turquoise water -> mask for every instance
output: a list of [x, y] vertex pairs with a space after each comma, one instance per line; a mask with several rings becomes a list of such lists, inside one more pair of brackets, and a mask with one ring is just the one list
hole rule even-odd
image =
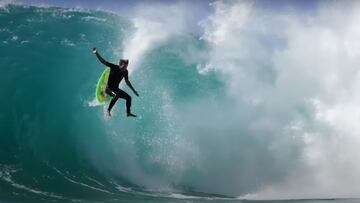
[[[112, 119], [105, 118], [103, 113], [105, 106], [93, 105], [96, 81], [104, 69], [91, 52], [93, 47], [97, 47], [106, 60], [116, 62], [124, 50], [123, 42], [135, 31], [131, 20], [109, 13], [79, 9], [45, 8], [9, 5], [0, 9], [0, 88], [2, 95], [0, 110], [0, 202], [47, 202], [51, 201], [68, 202], [214, 202], [252, 202], [235, 198], [256, 191], [265, 185], [279, 182], [288, 174], [288, 170], [280, 167], [285, 162], [290, 167], [298, 167], [296, 161], [275, 159], [267, 150], [268, 138], [264, 140], [256, 136], [245, 136], [249, 131], [231, 122], [218, 128], [206, 129], [208, 125], [216, 126], [220, 123], [227, 123], [227, 115], [232, 114], [232, 110], [223, 106], [230, 106], [235, 102], [225, 94], [224, 79], [214, 73], [199, 74], [196, 64], [183, 59], [186, 50], [207, 51], [208, 45], [193, 34], [182, 34], [169, 39], [145, 53], [130, 78], [141, 97], [135, 97], [127, 87], [123, 89], [133, 96], [133, 110], [140, 118], [126, 119], [124, 101], [118, 101]], [[357, 202], [357, 200], [299, 200], [286, 202]], [[265, 163], [273, 163], [275, 167], [260, 167]], [[245, 114], [243, 122], [247, 123]]]
[[[192, 66], [183, 64], [171, 50], [177, 48], [176, 42], [168, 47], [160, 47], [149, 54], [149, 58], [160, 58], [160, 60], [146, 60], [146, 68], [140, 69], [131, 76], [134, 85], [140, 93], [142, 97], [133, 99], [133, 110], [142, 118], [130, 120], [125, 117], [125, 106], [123, 101], [118, 102], [112, 120], [106, 120], [103, 115], [103, 106], [92, 107], [89, 103], [93, 100], [96, 82], [103, 68], [91, 52], [93, 46], [98, 47], [104, 57], [115, 62], [119, 59], [114, 53], [122, 52], [121, 41], [126, 33], [132, 29], [129, 21], [118, 16], [101, 12], [53, 8], [44, 8], [9, 5], [0, 10], [1, 70], [0, 82], [2, 97], [0, 120], [1, 125], [0, 158], [0, 199], [20, 201], [26, 200], [104, 200], [136, 198], [138, 192], [145, 193], [152, 183], [143, 184], [140, 179], [144, 176], [151, 182], [166, 172], [166, 166], [153, 162], [150, 156], [160, 144], [151, 144], [157, 139], [167, 145], [172, 144], [170, 138], [165, 136], [169, 122], [163, 117], [164, 111], [159, 108], [167, 103], [166, 92], [179, 104], [186, 103], [187, 98], [194, 96], [205, 97], [209, 88], [221, 88], [220, 84], [211, 82], [216, 78], [208, 77], [197, 77], [197, 72]], [[169, 180], [166, 176], [161, 184], [169, 184]], [[167, 72], [162, 71], [166, 66]]]

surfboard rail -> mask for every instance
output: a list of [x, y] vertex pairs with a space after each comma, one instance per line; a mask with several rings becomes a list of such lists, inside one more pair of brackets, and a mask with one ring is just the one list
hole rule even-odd
[[105, 92], [109, 76], [110, 72], [110, 68], [106, 66], [100, 77], [97, 84], [95, 93], [96, 99], [99, 103], [103, 103], [110, 100], [111, 97], [110, 96], [105, 93], [107, 92]]

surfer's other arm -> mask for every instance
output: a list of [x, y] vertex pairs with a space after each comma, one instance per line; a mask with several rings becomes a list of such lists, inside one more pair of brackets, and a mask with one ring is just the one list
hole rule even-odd
[[135, 90], [130, 81], [128, 78], [128, 71], [126, 71], [125, 80], [126, 83], [129, 87], [134, 93], [136, 96], [139, 96], [138, 92]]
[[107, 66], [111, 66], [111, 63], [108, 62], [101, 57], [96, 48], [93, 48], [93, 52], [101, 63]]

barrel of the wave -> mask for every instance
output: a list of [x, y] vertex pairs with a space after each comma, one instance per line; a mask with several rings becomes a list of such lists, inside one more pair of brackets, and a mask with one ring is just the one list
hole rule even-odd
[[110, 72], [110, 68], [109, 67], [105, 67], [105, 68], [99, 79], [96, 87], [96, 91], [95, 93], [97, 102], [101, 103], [105, 103], [105, 102], [110, 100], [111, 97], [110, 96], [106, 94], [106, 88]]

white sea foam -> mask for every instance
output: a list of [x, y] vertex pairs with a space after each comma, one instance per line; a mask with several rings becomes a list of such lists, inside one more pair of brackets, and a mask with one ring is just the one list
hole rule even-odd
[[[127, 38], [124, 42], [124, 49], [123, 58], [130, 59], [129, 64], [129, 73], [133, 72], [138, 66], [146, 55], [148, 51], [152, 50], [162, 43], [166, 41], [170, 37], [183, 32], [185, 27], [184, 15], [187, 8], [184, 4], [172, 4], [166, 5], [154, 3], [150, 4], [143, 4], [139, 5], [134, 16], [132, 20], [134, 25], [135, 29], [134, 33]], [[161, 10], [163, 12], [157, 12]]]
[[128, 187], [125, 187], [118, 184], [112, 181], [111, 183], [115, 185], [115, 188], [121, 192], [123, 192], [128, 193], [133, 191], [132, 188]]
[[99, 103], [96, 99], [95, 97], [93, 100], [88, 102], [88, 106], [93, 107], [100, 106], [101, 105], [105, 105], [103, 103]]
[[114, 194], [110, 192], [104, 189], [103, 189], [96, 187], [80, 182], [74, 180], [69, 177], [63, 173], [59, 170], [55, 168], [53, 168], [56, 172], [60, 174], [64, 178], [70, 182], [75, 184], [80, 185], [87, 188], [98, 191], [110, 194]]
[[[360, 5], [358, 1], [336, 2], [320, 2], [313, 15], [288, 11], [286, 15], [269, 10], [257, 8], [253, 1], [216, 1], [213, 5], [215, 11], [203, 25], [206, 31], [203, 38], [211, 44], [211, 52], [207, 63], [198, 65], [198, 69], [203, 73], [214, 70], [224, 78], [228, 90], [227, 94], [237, 101], [233, 108], [236, 115], [251, 115], [251, 119], [246, 121], [245, 129], [253, 127], [257, 130], [244, 132], [251, 134], [257, 131], [263, 136], [258, 138], [267, 143], [270, 158], [278, 161], [262, 163], [267, 167], [266, 171], [284, 170], [282, 178], [277, 179], [256, 181], [262, 170], [254, 174], [249, 171], [241, 171], [230, 173], [234, 178], [244, 173], [250, 173], [253, 181], [260, 182], [259, 191], [247, 196], [260, 199], [297, 198], [360, 197], [360, 164], [356, 161], [359, 157], [357, 151], [360, 144], [360, 128], [358, 124], [360, 116], [359, 106], [360, 100], [360, 43], [357, 39], [360, 33]], [[234, 180], [227, 183], [234, 193], [247, 183]], [[229, 114], [226, 120], [237, 120], [240, 126], [244, 121], [243, 117]], [[228, 167], [241, 167], [241, 164], [250, 164], [241, 162], [238, 164], [227, 163]], [[226, 122], [219, 122], [213, 130], [221, 128]], [[230, 143], [223, 142], [223, 149], [229, 147]], [[266, 43], [277, 41], [273, 46]], [[239, 145], [239, 154], [243, 146]]]
[[15, 0], [1, 0], [0, 3], [0, 8], [3, 8], [10, 4], [14, 4], [15, 2]]
[[12, 175], [10, 175], [14, 173], [18, 170], [4, 166], [0, 166], [1, 167], [0, 174], [0, 178], [4, 181], [8, 183], [12, 186], [19, 189], [24, 190], [28, 192], [43, 196], [50, 197], [58, 199], [64, 199], [62, 196], [58, 195], [48, 192], [42, 191], [37, 189], [31, 188], [27, 186], [16, 182], [12, 179]]
[[102, 22], [106, 22], [106, 19], [105, 18], [101, 18], [92, 16], [84, 16], [86, 17], [82, 17], [82, 20], [86, 21], [90, 21], [94, 22], [95, 21]]
[[101, 183], [97, 180], [88, 176], [86, 176], [87, 179], [93, 182], [94, 182], [99, 185], [103, 187], [105, 187], [105, 185]]

